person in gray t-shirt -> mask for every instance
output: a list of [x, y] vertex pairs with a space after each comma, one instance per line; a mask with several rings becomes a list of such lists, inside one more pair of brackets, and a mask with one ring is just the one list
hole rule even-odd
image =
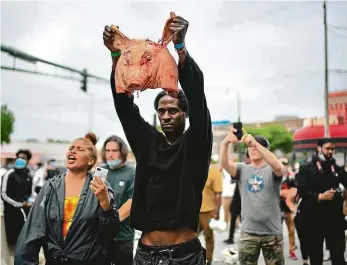
[[240, 265], [244, 265], [257, 264], [261, 249], [266, 263], [267, 264], [284, 264], [282, 227], [280, 205], [280, 187], [283, 173], [282, 169], [282, 165], [278, 158], [270, 151], [270, 145], [267, 139], [261, 136], [254, 137], [250, 134], [245, 133], [240, 141], [247, 145], [247, 155], [252, 162], [248, 165], [241, 163], [236, 163], [228, 159], [228, 149], [230, 144], [236, 144], [238, 140], [235, 134], [236, 129], [231, 129], [221, 144], [220, 153], [220, 161], [221, 165], [239, 184], [241, 199], [241, 235], [239, 243], [239, 259]]

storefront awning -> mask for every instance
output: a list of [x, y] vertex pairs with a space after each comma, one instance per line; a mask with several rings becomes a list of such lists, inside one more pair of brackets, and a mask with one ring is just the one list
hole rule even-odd
[[[322, 125], [315, 126], [309, 126], [299, 129], [295, 132], [293, 137], [294, 141], [294, 151], [304, 151], [315, 150], [316, 148], [317, 141], [324, 138], [325, 131], [325, 127]], [[335, 144], [335, 148], [338, 150], [347, 150], [347, 124], [341, 124], [337, 125], [329, 125], [330, 136]]]

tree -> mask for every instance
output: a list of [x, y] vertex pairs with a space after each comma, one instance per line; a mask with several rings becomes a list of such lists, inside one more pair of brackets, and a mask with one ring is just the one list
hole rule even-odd
[[1, 105], [1, 144], [6, 143], [10, 143], [10, 136], [13, 132], [14, 125], [15, 119], [14, 115], [12, 111], [8, 109], [7, 105]]
[[259, 135], [263, 136], [267, 138], [271, 144], [271, 146], [270, 147], [271, 151], [280, 150], [285, 153], [289, 153], [292, 151], [293, 147], [293, 135], [292, 133], [288, 131], [286, 127], [282, 125], [269, 125], [259, 128], [245, 128], [246, 131], [254, 136]]

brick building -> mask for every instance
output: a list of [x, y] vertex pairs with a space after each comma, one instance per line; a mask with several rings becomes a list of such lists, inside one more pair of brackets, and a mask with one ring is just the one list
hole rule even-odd
[[347, 124], [347, 89], [338, 91], [330, 92], [329, 95], [329, 100], [328, 98], [329, 106], [329, 116], [334, 116], [338, 119], [338, 124]]

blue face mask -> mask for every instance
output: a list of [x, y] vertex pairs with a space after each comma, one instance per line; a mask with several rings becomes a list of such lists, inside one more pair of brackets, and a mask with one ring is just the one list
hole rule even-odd
[[56, 165], [56, 163], [54, 162], [50, 162], [50, 164], [48, 164], [52, 167], [55, 167]]
[[27, 161], [25, 159], [21, 158], [17, 158], [14, 164], [14, 168], [19, 169], [25, 168], [27, 163]]
[[109, 160], [106, 162], [109, 167], [111, 168], [115, 168], [119, 166], [122, 162], [120, 159], [115, 159], [117, 160]]

